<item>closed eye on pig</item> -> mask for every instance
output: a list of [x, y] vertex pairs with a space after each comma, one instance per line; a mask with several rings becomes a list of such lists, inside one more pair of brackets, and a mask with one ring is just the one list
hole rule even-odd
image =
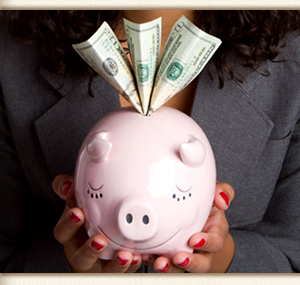
[[91, 185], [89, 182], [88, 183], [90, 187], [93, 191], [97, 191], [103, 188], [104, 185], [99, 186], [101, 187], [96, 188], [92, 186]]
[[[91, 198], [93, 199], [94, 198], [96, 199], [101, 198], [103, 197], [103, 193], [91, 193], [89, 189], [87, 189], [87, 193], [90, 197]], [[89, 187], [90, 187], [92, 191], [98, 191], [102, 189], [104, 185], [99, 186], [101, 187], [96, 188], [92, 187], [90, 183], [88, 181]]]

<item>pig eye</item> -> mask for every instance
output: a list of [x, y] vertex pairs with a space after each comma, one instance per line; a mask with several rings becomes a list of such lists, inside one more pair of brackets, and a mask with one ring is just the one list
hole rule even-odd
[[[89, 198], [95, 199], [93, 198], [98, 199], [103, 197], [103, 193], [102, 192], [98, 193], [96, 192], [95, 194], [94, 191], [100, 191], [103, 187], [105, 185], [101, 185], [101, 186], [96, 188], [94, 187], [88, 182], [88, 184], [90, 188], [90, 189], [87, 189], [87, 194], [91, 197]], [[91, 188], [92, 191], [90, 191]]]
[[88, 183], [90, 187], [93, 191], [97, 191], [103, 188], [104, 185], [102, 185], [97, 188], [93, 187], [88, 181]]
[[179, 191], [184, 193], [189, 192], [192, 188], [192, 186], [187, 189], [182, 189], [178, 187], [180, 186], [176, 185], [176, 187]]
[[192, 197], [192, 193], [187, 193], [192, 189], [192, 185], [190, 188], [186, 189], [182, 189], [177, 186], [179, 185], [176, 185], [176, 188], [182, 193], [176, 194], [177, 193], [172, 194], [172, 198], [177, 201], [186, 200], [187, 198], [191, 198]]

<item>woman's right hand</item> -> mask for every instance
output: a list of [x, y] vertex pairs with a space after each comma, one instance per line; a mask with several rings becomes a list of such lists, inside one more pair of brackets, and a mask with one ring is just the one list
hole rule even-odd
[[61, 198], [66, 201], [66, 205], [62, 215], [59, 220], [54, 229], [54, 235], [57, 241], [63, 245], [66, 258], [73, 273], [74, 272], [102, 272], [111, 273], [134, 272], [141, 266], [142, 261], [140, 255], [132, 254], [126, 251], [118, 251], [112, 260], [103, 260], [99, 259], [101, 252], [107, 247], [108, 243], [107, 239], [99, 233], [90, 237], [89, 238], [83, 226], [85, 220], [85, 216], [81, 209], [76, 207], [73, 182], [73, 177], [68, 175], [58, 175], [53, 181], [52, 186], [57, 195]]

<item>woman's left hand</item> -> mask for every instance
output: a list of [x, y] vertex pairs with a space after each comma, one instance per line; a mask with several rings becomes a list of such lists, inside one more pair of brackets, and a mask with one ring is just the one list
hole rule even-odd
[[182, 251], [175, 254], [172, 260], [168, 259], [167, 257], [161, 256], [156, 259], [152, 256], [148, 255], [144, 255], [143, 258], [144, 263], [153, 267], [157, 272], [177, 273], [184, 272], [184, 271], [197, 273], [204, 272], [226, 272], [232, 260], [234, 253], [234, 243], [233, 239], [229, 233], [229, 226], [226, 218], [225, 213], [234, 197], [234, 191], [230, 184], [217, 182], [213, 207], [206, 223], [201, 233], [194, 234], [189, 240], [189, 246], [194, 249], [193, 253], [185, 252]]

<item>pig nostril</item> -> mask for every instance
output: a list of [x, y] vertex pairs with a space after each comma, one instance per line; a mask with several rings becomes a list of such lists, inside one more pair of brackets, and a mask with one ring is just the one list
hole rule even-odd
[[[131, 224], [133, 221], [133, 217], [131, 213], [128, 213], [126, 216], [126, 220], [128, 224]], [[142, 219], [142, 221], [145, 225], [149, 224], [149, 217], [148, 215], [144, 215]]]
[[149, 219], [148, 215], [144, 215], [142, 221], [143, 219], [143, 223], [147, 225], [149, 223]]
[[126, 215], [126, 219], [127, 223], [130, 223], [128, 224], [132, 223], [133, 219], [132, 215], [129, 213]]

